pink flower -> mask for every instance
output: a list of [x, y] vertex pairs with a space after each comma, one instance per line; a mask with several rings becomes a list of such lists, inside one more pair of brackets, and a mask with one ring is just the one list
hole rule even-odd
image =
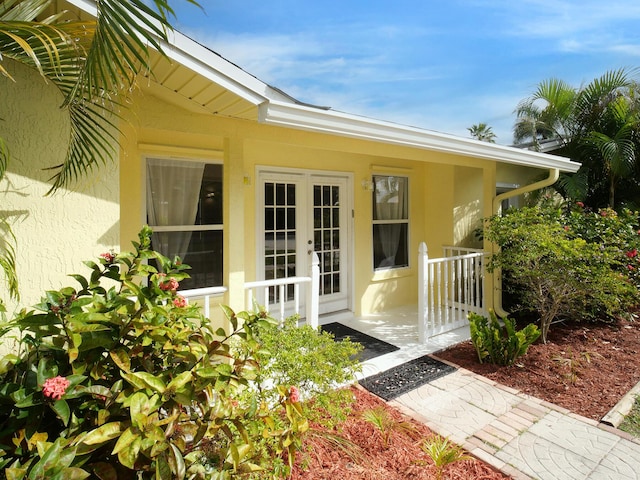
[[570, 227], [565, 225], [564, 227], [563, 227], [565, 231], [569, 231], [570, 229]]
[[60, 400], [65, 393], [66, 389], [69, 387], [70, 383], [67, 379], [61, 376], [57, 376], [52, 378], [46, 379], [42, 387], [44, 396], [50, 398], [54, 400]]
[[579, 201], [575, 203], [577, 204], [576, 205], [581, 208], [584, 208], [584, 203], [580, 201]]
[[168, 280], [164, 281], [159, 284], [159, 288], [164, 291], [175, 291], [179, 287], [179, 283], [175, 278], [171, 278]]
[[289, 398], [291, 402], [296, 403], [300, 401], [300, 396], [298, 388], [294, 386], [291, 386], [289, 390]]
[[635, 267], [631, 265], [627, 265], [628, 270], [632, 271], [633, 269], [634, 271]]
[[633, 258], [637, 256], [638, 254], [637, 249], [634, 249], [631, 251], [626, 252], [626, 256], [629, 258]]
[[175, 307], [182, 308], [186, 306], [187, 304], [187, 302], [185, 298], [179, 295], [177, 297], [173, 299], [173, 303]]
[[99, 256], [104, 259], [107, 263], [112, 263], [115, 258], [115, 254], [112, 252], [104, 252], [106, 253], [101, 253]]

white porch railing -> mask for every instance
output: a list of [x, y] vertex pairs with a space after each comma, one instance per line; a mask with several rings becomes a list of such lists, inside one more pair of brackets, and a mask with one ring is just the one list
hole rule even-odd
[[484, 297], [485, 290], [484, 281], [484, 252], [480, 250], [452, 247], [444, 247], [445, 253], [454, 255], [441, 258], [429, 259], [426, 244], [422, 242], [419, 249], [419, 283], [418, 306], [418, 322], [419, 339], [421, 343], [426, 343], [429, 337], [464, 326], [468, 321], [467, 317], [470, 312], [485, 314]]
[[[308, 277], [292, 277], [261, 281], [247, 282], [243, 285], [246, 292], [246, 308], [250, 311], [253, 307], [256, 292], [261, 289], [264, 294], [264, 306], [272, 315], [276, 315], [271, 307], [276, 305], [278, 313], [277, 318], [282, 322], [289, 313], [301, 314], [300, 308], [301, 304], [300, 285], [307, 284], [305, 302], [305, 309], [304, 316], [308, 324], [316, 328], [318, 327], [319, 306], [319, 257], [314, 251]], [[228, 291], [227, 287], [220, 286], [218, 287], [209, 287], [179, 291], [180, 295], [189, 303], [194, 300], [202, 299], [202, 310], [205, 317], [210, 319], [210, 303], [211, 297], [222, 295]], [[292, 301], [287, 301], [288, 286], [293, 285], [293, 297]], [[274, 294], [270, 297], [276, 300], [273, 304], [268, 303], [272, 289]]]
[[[307, 283], [305, 304], [306, 310], [304, 315], [308, 324], [314, 328], [318, 328], [319, 302], [319, 256], [314, 251], [308, 277], [291, 277], [245, 283], [246, 299], [246, 306], [249, 310], [253, 308], [254, 299], [259, 298], [256, 294], [259, 290], [263, 289], [265, 309], [281, 321], [285, 319], [292, 306], [294, 314], [301, 314], [300, 309], [301, 302], [300, 285]], [[293, 300], [288, 302], [288, 289], [289, 285], [293, 285]], [[276, 316], [272, 306], [277, 306], [278, 315]], [[269, 303], [270, 298], [274, 299], [273, 304]], [[273, 291], [273, 295], [269, 294]]]
[[188, 303], [191, 301], [202, 298], [203, 302], [202, 310], [205, 318], [210, 318], [210, 297], [222, 295], [227, 292], [227, 287], [221, 286], [217, 287], [208, 287], [179, 291], [180, 295], [182, 295]]

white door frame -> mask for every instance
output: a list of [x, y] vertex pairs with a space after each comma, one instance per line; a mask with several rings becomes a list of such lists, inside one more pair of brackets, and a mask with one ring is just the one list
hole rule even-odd
[[311, 256], [307, 254], [309, 240], [313, 241], [313, 192], [314, 178], [320, 182], [335, 179], [343, 184], [344, 190], [341, 212], [342, 218], [341, 229], [344, 233], [345, 238], [341, 239], [342, 261], [341, 268], [344, 272], [343, 282], [346, 298], [340, 305], [344, 305], [336, 309], [337, 303], [332, 305], [331, 298], [323, 307], [321, 295], [320, 313], [327, 313], [344, 310], [345, 306], [348, 311], [353, 311], [354, 293], [354, 266], [353, 253], [354, 249], [353, 218], [353, 174], [342, 172], [259, 166], [256, 169], [256, 255], [256, 274], [258, 280], [264, 280], [265, 268], [265, 237], [263, 227], [265, 223], [264, 181], [285, 181], [294, 183], [303, 189], [297, 194], [296, 211], [296, 275], [307, 276]]

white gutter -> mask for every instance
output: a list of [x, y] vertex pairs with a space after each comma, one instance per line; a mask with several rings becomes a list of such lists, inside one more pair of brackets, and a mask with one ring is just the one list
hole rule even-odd
[[531, 167], [557, 169], [561, 171], [575, 173], [581, 165], [566, 158], [523, 149], [499, 145], [418, 128], [368, 118], [331, 110], [323, 110], [296, 104], [290, 104], [271, 99], [259, 107], [259, 121], [266, 124], [348, 137], [447, 153]]
[[[526, 186], [503, 193], [494, 197], [492, 208], [493, 215], [498, 215], [501, 204], [503, 200], [524, 194], [532, 191], [541, 189], [552, 185], [558, 180], [560, 172], [559, 169], [550, 169], [548, 177], [542, 180]], [[497, 269], [492, 273], [493, 281], [493, 308], [495, 313], [501, 317], [506, 317], [510, 314], [505, 311], [502, 305], [502, 293], [501, 270]], [[497, 244], [491, 243], [491, 254], [493, 255], [497, 250]], [[499, 283], [500, 289], [495, 288]]]

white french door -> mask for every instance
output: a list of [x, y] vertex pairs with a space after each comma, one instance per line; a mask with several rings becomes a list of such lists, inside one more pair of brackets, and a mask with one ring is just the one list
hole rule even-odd
[[[320, 314], [349, 309], [350, 300], [349, 252], [350, 244], [350, 211], [349, 178], [344, 176], [298, 172], [264, 172], [259, 173], [258, 192], [258, 271], [265, 280], [296, 276], [308, 276], [313, 251], [317, 252], [320, 262]], [[292, 298], [292, 290], [287, 295], [287, 299]]]

